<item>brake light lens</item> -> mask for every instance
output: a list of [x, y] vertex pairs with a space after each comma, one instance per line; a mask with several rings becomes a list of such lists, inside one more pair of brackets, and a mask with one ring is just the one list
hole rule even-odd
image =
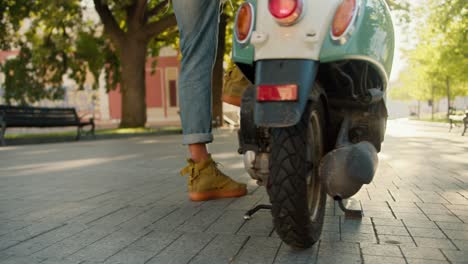
[[298, 85], [294, 84], [286, 84], [282, 85], [259, 85], [257, 88], [257, 101], [263, 102], [270, 101], [296, 101], [298, 98]]
[[249, 3], [243, 3], [238, 10], [236, 15], [235, 30], [235, 34], [236, 40], [240, 43], [244, 43], [248, 41], [252, 32], [254, 19], [253, 15], [254, 13], [253, 6]]
[[291, 25], [298, 21], [302, 13], [303, 7], [303, 0], [269, 0], [269, 5], [268, 3], [269, 10], [271, 14], [279, 24], [284, 25]]
[[336, 39], [340, 38], [344, 36], [351, 25], [357, 14], [357, 4], [356, 0], [343, 0], [342, 4], [338, 8], [335, 14], [332, 25], [332, 36]]

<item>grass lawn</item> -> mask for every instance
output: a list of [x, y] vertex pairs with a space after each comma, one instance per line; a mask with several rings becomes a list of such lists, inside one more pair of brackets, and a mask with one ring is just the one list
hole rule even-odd
[[[432, 119], [432, 115], [431, 114], [425, 115], [421, 115], [420, 119], [416, 116], [414, 116], [410, 117], [411, 120], [415, 120], [431, 122], [445, 123], [449, 123], [449, 121], [447, 117], [447, 113], [445, 112], [441, 112], [437, 113], [434, 113], [434, 119]], [[461, 121], [456, 121], [453, 123], [457, 123], [461, 124], [463, 122]]]
[[[181, 132], [181, 128], [177, 127], [165, 127], [161, 128], [128, 128], [108, 129], [96, 130], [95, 132], [96, 136], [103, 135], [127, 135], [150, 134], [155, 134], [176, 133]], [[16, 133], [6, 134], [5, 137], [7, 139], [16, 139], [39, 138], [43, 138], [66, 137], [75, 137], [77, 133], [75, 129], [74, 131], [55, 132], [41, 133]]]

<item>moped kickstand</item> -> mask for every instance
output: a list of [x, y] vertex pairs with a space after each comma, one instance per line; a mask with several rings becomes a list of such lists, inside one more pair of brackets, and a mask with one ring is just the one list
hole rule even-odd
[[252, 209], [248, 210], [243, 216], [244, 220], [250, 220], [254, 214], [258, 212], [258, 211], [263, 209], [266, 210], [270, 210], [272, 209], [272, 205], [269, 205], [262, 204], [258, 205]]
[[352, 207], [361, 207], [358, 202], [352, 199], [348, 199], [347, 201], [347, 205], [345, 205], [343, 199], [338, 198], [334, 200], [337, 201], [340, 208], [345, 214], [346, 219], [347, 218], [350, 218], [359, 219], [363, 217], [363, 213], [362, 209], [349, 209]]

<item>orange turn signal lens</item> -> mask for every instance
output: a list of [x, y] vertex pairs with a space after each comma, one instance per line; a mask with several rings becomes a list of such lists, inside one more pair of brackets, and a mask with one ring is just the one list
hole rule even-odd
[[336, 12], [333, 20], [332, 29], [332, 37], [339, 38], [343, 36], [351, 25], [354, 18], [357, 14], [357, 5], [356, 0], [343, 0], [342, 4], [338, 8]]
[[237, 41], [241, 43], [245, 43], [249, 38], [252, 31], [253, 25], [253, 6], [249, 3], [243, 3], [238, 10], [237, 14], [236, 15], [235, 30], [235, 34]]
[[281, 85], [259, 85], [257, 88], [257, 101], [265, 102], [268, 101], [296, 101], [298, 98], [298, 85], [294, 84], [285, 84]]

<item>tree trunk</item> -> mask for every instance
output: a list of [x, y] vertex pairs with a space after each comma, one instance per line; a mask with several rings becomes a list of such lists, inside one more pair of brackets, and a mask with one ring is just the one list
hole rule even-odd
[[434, 118], [434, 107], [435, 103], [434, 98], [435, 88], [433, 84], [432, 86], [431, 97], [432, 104], [431, 119], [433, 122]]
[[421, 106], [421, 102], [422, 101], [418, 100], [418, 110], [417, 115], [419, 120], [421, 118], [420, 113]]
[[120, 125], [121, 128], [145, 127], [147, 117], [146, 112], [146, 92], [145, 77], [146, 53], [147, 43], [128, 36], [122, 46], [120, 53], [122, 75], [121, 83], [122, 105], [122, 117]]
[[218, 38], [218, 46], [217, 50], [216, 59], [213, 71], [212, 84], [212, 115], [214, 127], [219, 127], [223, 125], [223, 103], [222, 99], [223, 79], [224, 72], [223, 65], [225, 49], [226, 26], [227, 24], [227, 16], [223, 13], [220, 18]]
[[446, 84], [447, 100], [448, 105], [447, 108], [447, 121], [449, 118], [451, 107], [451, 99], [450, 84], [450, 80], [448, 76], [446, 79]]

